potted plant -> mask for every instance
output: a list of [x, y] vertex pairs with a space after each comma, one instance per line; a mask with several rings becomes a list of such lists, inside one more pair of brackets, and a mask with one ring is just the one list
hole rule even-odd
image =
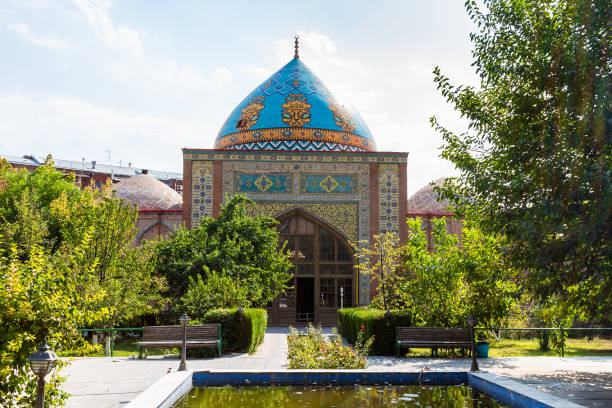
[[478, 358], [488, 358], [489, 346], [489, 339], [486, 331], [479, 330], [475, 333], [476, 341], [476, 352]]

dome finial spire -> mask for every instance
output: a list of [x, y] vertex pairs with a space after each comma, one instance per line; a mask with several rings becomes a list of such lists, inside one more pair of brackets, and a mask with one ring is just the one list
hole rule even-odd
[[297, 35], [295, 36], [294, 37], [295, 40], [294, 45], [295, 43], [294, 48], [295, 48], [294, 57], [295, 59], [299, 59], [299, 52], [298, 54], [299, 42], [298, 44], [299, 36]]

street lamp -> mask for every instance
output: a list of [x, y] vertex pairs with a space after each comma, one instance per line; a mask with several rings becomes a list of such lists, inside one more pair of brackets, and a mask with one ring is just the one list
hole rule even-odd
[[45, 339], [42, 345], [26, 360], [29, 361], [32, 372], [38, 377], [36, 401], [36, 408], [44, 408], [45, 378], [53, 369], [58, 358], [54, 352], [50, 350]]
[[187, 330], [188, 322], [190, 321], [190, 317], [184, 312], [179, 318], [180, 323], [183, 328], [183, 338], [181, 354], [181, 360], [178, 371], [187, 371], [186, 361], [186, 357], [187, 335]]
[[476, 349], [475, 340], [474, 327], [475, 327], [477, 323], [477, 319], [472, 315], [470, 315], [467, 320], [467, 324], [470, 329], [470, 334], [472, 345], [471, 350], [472, 348], [472, 358], [471, 371], [478, 371], [479, 369], [476, 356]]

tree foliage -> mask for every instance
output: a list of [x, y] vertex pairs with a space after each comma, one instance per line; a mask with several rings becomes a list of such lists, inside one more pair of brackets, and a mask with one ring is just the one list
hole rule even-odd
[[457, 134], [445, 128], [433, 117], [432, 124], [444, 137], [442, 156], [455, 164], [462, 174], [442, 187], [445, 196], [453, 200], [459, 213], [478, 212], [484, 230], [490, 233], [500, 233], [508, 237], [508, 255], [513, 262], [527, 272], [526, 281], [541, 301], [552, 296], [579, 309], [585, 317], [610, 317], [612, 313], [612, 83], [612, 58], [610, 52], [612, 41], [612, 3], [607, 0], [485, 0], [483, 9], [478, 7], [475, 0], [467, 0], [466, 7], [469, 16], [479, 29], [471, 35], [474, 63], [481, 82], [479, 87], [455, 86], [436, 67], [435, 80], [442, 94], [469, 122], [469, 132]]
[[278, 233], [275, 228], [277, 221], [265, 216], [250, 217], [246, 214], [244, 205], [253, 202], [241, 194], [230, 199], [221, 210], [217, 218], [210, 217], [203, 219], [198, 227], [190, 230], [181, 229], [169, 239], [158, 243], [157, 248], [157, 270], [166, 276], [170, 289], [170, 294], [177, 299], [185, 293], [190, 277], [193, 279], [204, 272], [204, 267], [211, 271], [215, 271], [247, 289], [247, 297], [254, 307], [263, 307], [287, 288], [286, 284], [291, 277], [288, 272], [291, 266], [286, 253], [278, 247]]
[[433, 219], [432, 235], [434, 250], [430, 252], [427, 247], [427, 238], [421, 226], [421, 221], [417, 218], [408, 221], [410, 231], [408, 241], [404, 248], [405, 274], [400, 286], [404, 307], [411, 310], [417, 324], [436, 327], [465, 327], [468, 316], [474, 315], [481, 326], [498, 327], [502, 325], [518, 302], [517, 286], [514, 282], [515, 272], [504, 263], [503, 255], [504, 239], [498, 235], [486, 235], [470, 222], [463, 228], [460, 246], [458, 237], [447, 232], [445, 218]]
[[[402, 266], [401, 262], [402, 249], [399, 242], [399, 238], [397, 234], [390, 232], [382, 234], [374, 235], [371, 247], [368, 241], [361, 241], [357, 244], [352, 244], [359, 262], [357, 266], [359, 273], [370, 277], [370, 281], [374, 283], [380, 297], [381, 305], [384, 310], [396, 309], [401, 307], [401, 295], [398, 290], [403, 277], [401, 273], [398, 273]], [[374, 303], [379, 303], [375, 298]]]
[[[101, 190], [74, 187], [74, 176], [65, 176], [54, 168], [50, 158], [32, 173], [14, 170], [4, 161], [0, 161], [0, 406], [31, 407], [36, 380], [30, 374], [26, 359], [46, 338], [54, 351], [87, 351], [88, 347], [76, 329], [85, 326], [113, 325], [122, 320], [149, 312], [159, 305], [159, 293], [164, 281], [152, 275], [154, 259], [151, 247], [131, 248], [136, 211], [127, 204], [114, 198], [108, 186]], [[50, 405], [61, 406], [67, 395], [59, 390], [61, 379], [55, 375], [47, 385]]]
[[219, 274], [214, 271], [209, 271], [205, 268], [205, 280], [201, 275], [197, 275], [195, 280], [190, 275], [188, 278], [189, 282], [187, 291], [181, 299], [181, 306], [184, 311], [193, 318], [197, 319], [202, 318], [209, 310], [221, 308], [228, 309], [241, 307], [245, 308], [250, 307], [251, 302], [248, 298], [248, 288], [223, 273]]

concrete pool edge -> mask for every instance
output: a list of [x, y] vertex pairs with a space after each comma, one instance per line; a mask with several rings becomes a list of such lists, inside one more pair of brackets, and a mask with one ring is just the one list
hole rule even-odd
[[470, 373], [469, 371], [467, 384], [482, 393], [511, 407], [540, 408], [584, 408], [583, 406], [538, 390], [530, 386], [523, 384], [511, 379], [494, 374], [483, 372]]
[[466, 385], [511, 407], [536, 408], [581, 408], [582, 406], [501, 376], [483, 372], [474, 373], [462, 371], [408, 372], [395, 371], [381, 372], [362, 370], [207, 370], [203, 371], [190, 371], [170, 373], [162, 377], [127, 405], [128, 408], [169, 408], [187, 393], [193, 386], [252, 385], [296, 385], [313, 384], [324, 385], [383, 384]]
[[178, 371], [164, 375], [140, 394], [126, 406], [130, 408], [169, 408], [191, 390], [193, 386], [193, 371]]

